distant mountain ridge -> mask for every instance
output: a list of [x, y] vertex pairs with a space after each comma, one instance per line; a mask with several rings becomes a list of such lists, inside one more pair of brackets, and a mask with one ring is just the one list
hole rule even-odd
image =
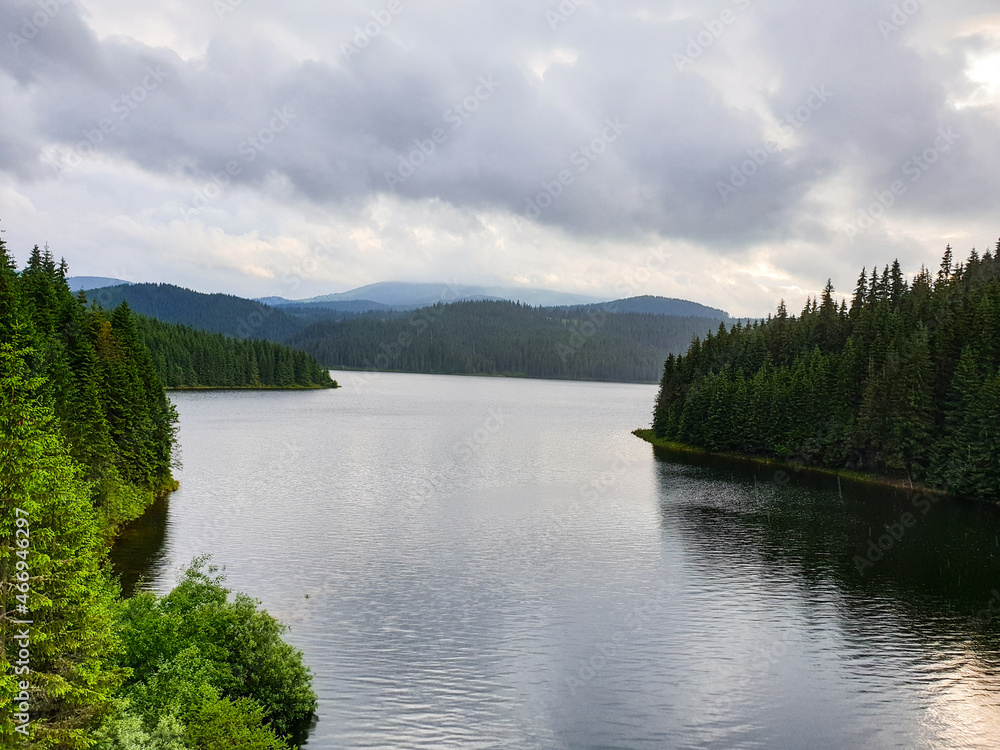
[[87, 298], [108, 309], [116, 307], [125, 299], [134, 312], [168, 323], [177, 323], [205, 331], [224, 334], [243, 339], [254, 338], [283, 342], [306, 326], [305, 322], [275, 308], [250, 300], [226, 294], [205, 294], [169, 284], [129, 284], [125, 285], [87, 290]]
[[[87, 297], [109, 310], [126, 299], [134, 312], [162, 321], [245, 339], [263, 339], [301, 349], [326, 366], [338, 369], [380, 369], [401, 371], [654, 382], [668, 355], [684, 353], [695, 336], [703, 337], [723, 323], [733, 325], [736, 321], [722, 311], [689, 301], [651, 296], [584, 304], [549, 306], [488, 298], [459, 299], [461, 292], [478, 288], [451, 287], [453, 300], [440, 292], [449, 287], [434, 285], [434, 303], [416, 309], [365, 299], [349, 300], [335, 294], [313, 301], [286, 301], [278, 307], [225, 294], [205, 294], [167, 284], [131, 284], [88, 290]], [[415, 299], [429, 289], [382, 289], [383, 299]], [[356, 295], [372, 294], [372, 288], [361, 288]]]
[[730, 320], [731, 316], [726, 311], [686, 300], [647, 295], [617, 300], [611, 302], [580, 306], [572, 306], [572, 309], [586, 310], [591, 309], [602, 309], [608, 312], [649, 314], [684, 317], [703, 317], [718, 320]]
[[517, 287], [456, 285], [444, 282], [435, 283], [380, 282], [344, 292], [297, 300], [291, 300], [278, 297], [261, 298], [256, 301], [278, 306], [349, 302], [371, 302], [397, 309], [415, 309], [436, 304], [463, 301], [504, 300], [546, 307], [595, 304], [607, 301], [603, 298], [549, 290]]
[[71, 291], [75, 293], [77, 292], [114, 286], [130, 285], [132, 282], [114, 278], [91, 276], [75, 276], [73, 277], [67, 277], [66, 281]]

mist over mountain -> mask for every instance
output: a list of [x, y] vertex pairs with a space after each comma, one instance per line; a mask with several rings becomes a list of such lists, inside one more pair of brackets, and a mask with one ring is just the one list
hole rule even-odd
[[90, 290], [123, 285], [128, 285], [132, 283], [124, 280], [114, 278], [93, 276], [74, 276], [66, 279], [68, 285], [71, 291], [75, 293], [81, 291]]
[[274, 305], [329, 303], [336, 302], [369, 302], [399, 309], [414, 309], [444, 302], [495, 300], [513, 301], [536, 306], [560, 306], [593, 304], [608, 301], [603, 298], [542, 289], [516, 287], [463, 285], [444, 282], [431, 283], [379, 282], [343, 292], [298, 300], [290, 300], [278, 297], [261, 298], [256, 301]]
[[[380, 369], [401, 371], [654, 382], [668, 354], [683, 354], [694, 336], [703, 337], [724, 322], [733, 322], [726, 312], [690, 301], [651, 296], [575, 305], [538, 305], [520, 301], [474, 296], [472, 292], [517, 292], [510, 288], [387, 283], [308, 300], [266, 299], [273, 304], [222, 294], [206, 294], [168, 284], [129, 284], [90, 290], [87, 297], [109, 310], [126, 300], [134, 311], [161, 321], [246, 339], [264, 339], [303, 350], [333, 369]], [[540, 289], [533, 299], [574, 299], [578, 296]], [[384, 352], [394, 351], [400, 339], [408, 343], [388, 360]], [[399, 304], [370, 300], [373, 295]]]

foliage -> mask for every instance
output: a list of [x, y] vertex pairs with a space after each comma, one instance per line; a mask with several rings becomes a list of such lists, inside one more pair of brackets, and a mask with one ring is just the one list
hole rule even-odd
[[303, 664], [301, 654], [281, 639], [285, 628], [259, 607], [257, 602], [241, 593], [230, 600], [229, 592], [202, 557], [191, 566], [178, 586], [164, 598], [145, 591], [122, 603], [117, 624], [125, 652], [120, 665], [132, 674], [124, 690], [132, 714], [142, 717], [145, 730], [152, 732], [168, 716], [177, 716], [186, 727], [184, 736], [192, 747], [214, 747], [207, 739], [223, 730], [246, 734], [247, 747], [285, 747], [284, 742], [274, 743], [308, 721], [315, 711], [316, 698], [311, 688], [311, 676]]
[[821, 298], [808, 300], [800, 316], [789, 316], [784, 304], [765, 322], [719, 328], [716, 334], [695, 341], [686, 355], [666, 359], [652, 426], [657, 437], [712, 450], [782, 458], [833, 468], [846, 468], [904, 476], [963, 495], [998, 498], [1000, 489], [1000, 258], [991, 251], [980, 257], [974, 250], [965, 264], [954, 265], [950, 246], [935, 277], [924, 268], [908, 284], [897, 262], [870, 277], [862, 271], [850, 306], [836, 303], [829, 283]]
[[685, 351], [694, 336], [708, 333], [719, 321], [706, 318], [615, 312], [600, 308], [537, 308], [514, 302], [480, 301], [436, 305], [404, 315], [382, 313], [317, 323], [289, 340], [290, 344], [302, 349], [329, 367], [452, 374], [502, 375], [607, 381], [656, 382], [666, 355]]
[[94, 502], [110, 529], [139, 516], [157, 494], [172, 489], [171, 462], [177, 416], [151, 364], [148, 352], [138, 337], [135, 319], [126, 303], [118, 306], [109, 317], [101, 308], [89, 307], [82, 296], [73, 297], [66, 282], [66, 263], [56, 264], [48, 251], [35, 247], [26, 268], [18, 274], [4, 247], [0, 253], [0, 328], [4, 341], [11, 341], [17, 327], [24, 341], [21, 354], [30, 377], [41, 378], [41, 397], [51, 404], [72, 458], [81, 466], [82, 476], [90, 485]]
[[126, 301], [136, 313], [166, 322], [179, 324], [206, 331], [243, 339], [255, 338], [279, 342], [285, 341], [306, 326], [301, 320], [275, 308], [250, 300], [223, 294], [203, 294], [169, 284], [132, 284], [87, 291], [88, 299], [109, 310]]
[[[86, 748], [89, 728], [110, 710], [112, 694], [124, 673], [105, 659], [119, 647], [111, 624], [115, 590], [101, 565], [105, 555], [103, 520], [93, 506], [90, 488], [68, 452], [42, 378], [29, 375], [27, 361], [32, 351], [24, 346], [23, 329], [15, 322], [13, 341], [0, 344], [0, 603], [0, 734], [5, 746], [17, 745], [28, 748]], [[31, 738], [15, 734], [14, 697], [22, 694], [22, 681], [28, 683]], [[25, 644], [14, 639], [25, 628], [29, 638], [27, 663], [19, 662]], [[15, 662], [28, 671], [14, 674]], [[18, 625], [14, 620], [31, 620], [31, 626]]]
[[[152, 329], [164, 340], [191, 344], [209, 340], [214, 347], [202, 364], [235, 354], [279, 351], [165, 327], [136, 318], [125, 301], [109, 315], [68, 292], [66, 268], [36, 247], [26, 268], [19, 274], [0, 239], [0, 744], [4, 747], [119, 750], [278, 750], [288, 747], [283, 735], [313, 715], [316, 701], [300, 654], [281, 639], [285, 629], [245, 595], [233, 597], [197, 563], [173, 592], [162, 599], [146, 593], [122, 603], [106, 569], [106, 553], [116, 525], [137, 517], [157, 494], [175, 486], [170, 472], [177, 420], [143, 336]], [[284, 356], [278, 360], [291, 364], [293, 379], [306, 355]], [[29, 724], [16, 717], [28, 703]]]
[[272, 342], [261, 340], [240, 340], [220, 334], [209, 333], [182, 325], [174, 325], [137, 315], [137, 327], [143, 342], [149, 350], [159, 378], [169, 388], [215, 387], [228, 388], [247, 387], [251, 388], [336, 387], [327, 370], [306, 353]]

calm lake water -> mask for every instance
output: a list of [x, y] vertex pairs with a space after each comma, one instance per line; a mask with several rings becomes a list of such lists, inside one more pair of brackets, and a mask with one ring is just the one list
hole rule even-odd
[[[292, 628], [288, 634], [314, 672], [320, 720], [308, 739], [308, 748], [1000, 748], [1000, 515], [991, 508], [919, 498], [794, 475], [659, 456], [629, 432], [648, 423], [656, 388], [649, 386], [390, 374], [338, 374], [342, 390], [298, 393], [180, 393], [172, 395], [181, 416], [181, 489], [130, 529], [114, 552], [126, 584], [142, 573], [148, 586], [165, 593], [192, 557], [211, 552], [234, 590], [246, 591]], [[857, 565], [888, 526], [898, 536], [872, 565]]]

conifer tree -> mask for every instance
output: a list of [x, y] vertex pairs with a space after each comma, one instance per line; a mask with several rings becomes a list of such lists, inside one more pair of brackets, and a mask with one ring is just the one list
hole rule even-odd
[[[65, 449], [52, 406], [46, 403], [44, 380], [27, 372], [24, 325], [16, 322], [13, 342], [0, 343], [0, 548], [2, 577], [0, 587], [0, 735], [6, 746], [34, 748], [85, 748], [96, 721], [111, 710], [111, 695], [122, 674], [104, 661], [119, 648], [112, 629], [112, 608], [115, 592], [102, 567], [105, 540], [90, 495], [90, 489]], [[17, 731], [13, 707], [25, 687], [29, 697], [30, 733], [27, 742]], [[15, 676], [11, 665], [19, 660], [25, 642], [14, 639], [27, 631], [30, 673]], [[14, 620], [31, 621], [31, 625], [20, 625]]]

